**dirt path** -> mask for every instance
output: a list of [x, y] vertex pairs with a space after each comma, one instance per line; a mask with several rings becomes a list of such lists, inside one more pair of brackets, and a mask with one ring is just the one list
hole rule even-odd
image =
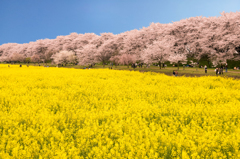
[[238, 73], [239, 75], [240, 72], [230, 71], [227, 72], [234, 73]]
[[[178, 77], [179, 76], [194, 77], [210, 76], [217, 76], [215, 75], [198, 74], [193, 74], [183, 73], [179, 73]], [[172, 73], [166, 73], [154, 71], [138, 71], [141, 72], [151, 72], [162, 73], [169, 76], [173, 76]], [[240, 77], [238, 76], [231, 76], [217, 75], [220, 77], [230, 77], [236, 79], [240, 79]], [[232, 72], [230, 73], [236, 73], [234, 72], [230, 71]], [[240, 73], [240, 72], [236, 72], [239, 73]], [[230, 72], [229, 70], [228, 72]]]

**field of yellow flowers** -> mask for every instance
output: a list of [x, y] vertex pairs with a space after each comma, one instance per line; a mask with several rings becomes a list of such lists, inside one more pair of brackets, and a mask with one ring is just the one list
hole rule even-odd
[[151, 72], [143, 73], [131, 71], [119, 71], [103, 69], [82, 70], [78, 69], [35, 67], [8, 65], [0, 64], [0, 158], [4, 159], [11, 158], [107, 158], [214, 158], [240, 158], [240, 85], [240, 81], [229, 78], [215, 77], [172, 77]]

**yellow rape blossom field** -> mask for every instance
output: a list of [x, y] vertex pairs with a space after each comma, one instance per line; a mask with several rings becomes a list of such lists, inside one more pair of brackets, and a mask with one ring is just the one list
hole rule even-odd
[[240, 95], [240, 81], [229, 78], [215, 77], [173, 77], [150, 72], [144, 73], [129, 71], [119, 71], [104, 69], [81, 70], [77, 69], [36, 67], [32, 66], [28, 67], [24, 66], [20, 68], [19, 66], [0, 64], [0, 158], [4, 159], [11, 158], [101, 158], [180, 158], [240, 158]]

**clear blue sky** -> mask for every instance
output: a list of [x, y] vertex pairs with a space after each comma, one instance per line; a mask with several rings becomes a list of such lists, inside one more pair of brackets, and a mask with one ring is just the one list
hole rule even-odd
[[148, 0], [150, 1], [144, 0], [0, 0], [0, 45], [7, 43], [26, 43], [40, 39], [54, 39], [59, 35], [68, 35], [73, 32], [82, 33], [94, 33], [98, 35], [104, 32], [110, 32], [117, 34], [135, 29], [139, 29], [143, 27], [147, 27], [151, 22], [168, 23], [191, 17], [199, 16], [203, 16], [207, 17], [212, 16], [220, 16], [220, 11], [233, 12], [240, 11], [240, 0]]

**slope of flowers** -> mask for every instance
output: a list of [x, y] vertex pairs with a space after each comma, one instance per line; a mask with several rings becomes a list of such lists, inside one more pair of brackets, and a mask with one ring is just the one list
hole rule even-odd
[[99, 69], [95, 70], [84, 70], [59, 68], [29, 67], [23, 66], [22, 68], [15, 66], [0, 65], [0, 158], [88, 158], [216, 158], [240, 158], [240, 122], [240, 99], [239, 95], [240, 81], [232, 79], [217, 77], [202, 77], [198, 78], [180, 77], [172, 77], [161, 74], [151, 73], [142, 73], [130, 71], [119, 71]]

